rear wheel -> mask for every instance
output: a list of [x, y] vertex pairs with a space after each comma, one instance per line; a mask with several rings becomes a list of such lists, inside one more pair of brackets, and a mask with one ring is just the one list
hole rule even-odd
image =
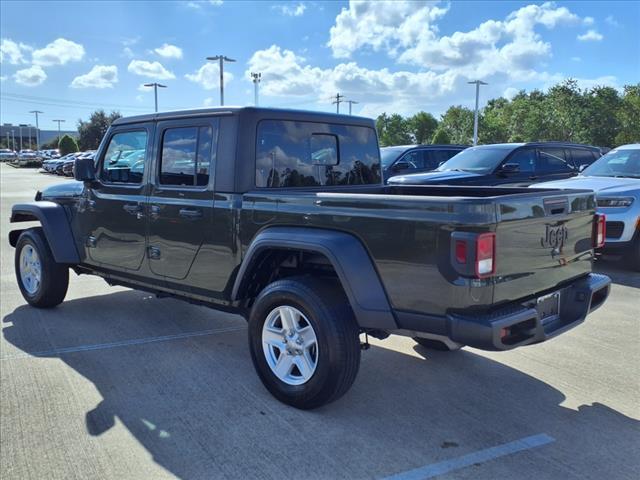
[[464, 345], [453, 342], [452, 341], [446, 342], [438, 340], [418, 337], [413, 337], [414, 341], [420, 345], [426, 348], [439, 351], [456, 351], [462, 348]]
[[20, 236], [16, 244], [15, 259], [15, 268], [17, 281], [21, 292], [24, 298], [30, 305], [40, 308], [50, 308], [59, 304], [63, 301], [67, 291], [69, 279], [68, 266], [56, 263], [41, 228], [33, 228], [24, 231]]
[[295, 277], [274, 282], [267, 286], [259, 295], [252, 309], [249, 322], [249, 341], [252, 359], [258, 375], [267, 389], [282, 402], [300, 409], [312, 409], [334, 401], [346, 393], [354, 381], [358, 371], [360, 360], [360, 345], [358, 327], [346, 297], [337, 282], [310, 277]]

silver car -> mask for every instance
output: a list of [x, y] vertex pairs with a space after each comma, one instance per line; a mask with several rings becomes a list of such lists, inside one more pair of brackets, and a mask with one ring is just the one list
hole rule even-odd
[[604, 249], [605, 253], [616, 253], [625, 254], [633, 268], [640, 271], [640, 144], [630, 144], [613, 149], [590, 166], [583, 170], [579, 176], [566, 180], [540, 183], [533, 186], [537, 188], [543, 188], [547, 187], [567, 189], [571, 188], [582, 189], [591, 189], [596, 193], [598, 212], [606, 215], [606, 241]]

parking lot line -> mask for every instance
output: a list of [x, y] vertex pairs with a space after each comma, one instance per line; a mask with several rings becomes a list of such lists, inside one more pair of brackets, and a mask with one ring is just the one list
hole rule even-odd
[[428, 465], [387, 477], [383, 480], [420, 480], [432, 478], [447, 473], [476, 464], [481, 463], [504, 456], [542, 446], [554, 442], [554, 438], [546, 434], [539, 434], [520, 439], [512, 442], [481, 450], [456, 458]]
[[143, 338], [133, 339], [107, 343], [85, 345], [61, 348], [35, 352], [23, 352], [11, 355], [0, 357], [0, 361], [36, 357], [49, 357], [72, 353], [107, 349], [155, 343], [210, 335], [237, 331], [246, 330], [245, 326], [238, 326], [236, 327], [230, 327], [182, 333], [178, 334]]

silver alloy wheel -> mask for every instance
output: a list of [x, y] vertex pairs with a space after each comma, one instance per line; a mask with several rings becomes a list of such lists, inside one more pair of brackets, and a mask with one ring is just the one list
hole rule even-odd
[[277, 307], [270, 312], [264, 323], [262, 331], [262, 344], [265, 357], [270, 368], [278, 379], [289, 385], [301, 385], [310, 380], [316, 369], [318, 362], [318, 344], [315, 332], [311, 324], [304, 314], [294, 307], [285, 305]]
[[20, 276], [24, 289], [31, 295], [35, 294], [40, 287], [42, 271], [41, 264], [37, 251], [33, 247], [32, 245], [26, 244], [22, 249], [20, 255]]

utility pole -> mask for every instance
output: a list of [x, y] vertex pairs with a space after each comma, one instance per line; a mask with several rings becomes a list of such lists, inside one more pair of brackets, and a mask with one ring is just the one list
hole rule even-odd
[[474, 123], [473, 146], [477, 145], [478, 139], [478, 125], [479, 103], [479, 91], [480, 85], [488, 85], [488, 83], [478, 80], [473, 81], [469, 81], [468, 84], [476, 84], [475, 101]]
[[344, 102], [343, 97], [344, 99], [344, 95], [340, 95], [338, 92], [336, 95], [336, 100], [332, 102], [332, 104], [336, 104], [336, 113], [340, 114], [339, 107], [340, 103]]
[[219, 60], [220, 86], [220, 105], [223, 106], [224, 104], [224, 87], [223, 68], [224, 62], [235, 62], [236, 60], [230, 58], [223, 55], [216, 55], [218, 56], [209, 57], [205, 58], [210, 61], [214, 61]]
[[40, 140], [39, 137], [39, 127], [38, 116], [39, 114], [43, 114], [44, 112], [36, 110], [28, 112], [30, 113], [34, 113], [35, 114], [36, 124], [36, 151], [39, 151]]
[[24, 124], [19, 124], [19, 140], [20, 152], [23, 148], [23, 142], [22, 129], [23, 125], [25, 127], [28, 125]]
[[16, 148], [15, 141], [15, 132], [12, 128], [11, 130], [12, 140], [13, 148], [12, 148], [15, 153]]
[[62, 123], [66, 121], [62, 119], [57, 119], [52, 121], [57, 122], [58, 126], [58, 147], [60, 146], [61, 132], [60, 123]]
[[157, 114], [158, 110], [158, 93], [157, 95], [158, 88], [167, 88], [167, 86], [155, 82], [153, 83], [144, 84], [145, 87], [152, 87], [154, 88], [155, 106], [155, 111]]
[[352, 105], [354, 104], [358, 104], [359, 102], [351, 100], [346, 100], [346, 104], [347, 102], [349, 105], [349, 115], [352, 115]]
[[259, 84], [261, 80], [261, 73], [257, 73], [251, 72], [252, 82], [253, 80], [254, 86], [254, 105], [258, 107], [258, 96]]

